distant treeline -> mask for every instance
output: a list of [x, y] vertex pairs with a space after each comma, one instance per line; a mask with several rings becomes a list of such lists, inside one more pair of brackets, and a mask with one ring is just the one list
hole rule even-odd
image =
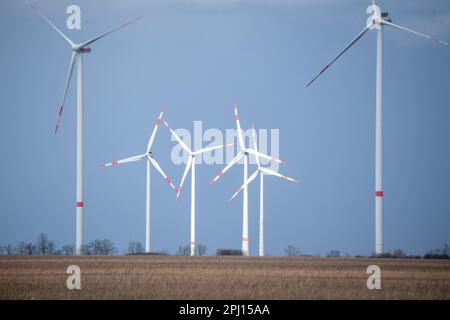
[[[331, 250], [325, 257], [337, 258], [341, 257], [368, 258], [389, 258], [412, 259], [450, 259], [450, 249], [449, 245], [445, 242], [443, 249], [434, 249], [429, 251], [423, 255], [409, 255], [405, 253], [402, 249], [395, 249], [391, 251], [384, 253], [380, 255], [372, 254], [370, 256], [360, 255], [341, 254], [341, 252], [337, 250]], [[290, 245], [285, 248], [284, 252], [286, 256], [321, 256], [319, 255], [302, 254], [299, 248], [292, 245]]]
[[[0, 255], [65, 255], [69, 256], [75, 254], [75, 246], [72, 244], [67, 244], [60, 247], [56, 246], [54, 241], [49, 239], [45, 233], [40, 233], [34, 242], [26, 242], [22, 241], [14, 245], [9, 244], [0, 246]], [[443, 248], [431, 250], [423, 255], [408, 255], [401, 249], [395, 249], [380, 255], [373, 254], [369, 256], [359, 255], [352, 256], [348, 254], [342, 254], [337, 250], [332, 250], [325, 256], [333, 258], [345, 257], [366, 258], [371, 257], [376, 258], [428, 259], [450, 259], [450, 247], [446, 242]], [[82, 253], [85, 255], [116, 255], [120, 254], [112, 241], [107, 239], [95, 239], [82, 246]], [[127, 249], [124, 253], [127, 255], [171, 255], [168, 251], [164, 250], [156, 252], [146, 253], [143, 244], [138, 241], [130, 241]], [[319, 254], [312, 255], [302, 253], [300, 249], [293, 245], [288, 245], [284, 250], [284, 256], [321, 257]], [[216, 250], [215, 255], [220, 256], [241, 256], [243, 252], [239, 249], [221, 248]], [[191, 254], [190, 245], [186, 246], [179, 246], [173, 255], [180, 256], [187, 256]], [[207, 247], [203, 244], [197, 244], [195, 247], [195, 254], [199, 256], [203, 256], [207, 255]]]

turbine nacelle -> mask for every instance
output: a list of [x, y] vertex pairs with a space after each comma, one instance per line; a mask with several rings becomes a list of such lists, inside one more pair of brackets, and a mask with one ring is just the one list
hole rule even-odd
[[371, 15], [367, 20], [366, 24], [369, 29], [380, 29], [380, 25], [384, 23], [385, 21], [390, 23], [393, 21], [392, 20], [388, 12], [381, 12], [381, 11], [380, 7], [373, 2], [373, 4], [368, 7], [366, 11], [367, 14], [371, 14]]
[[83, 53], [89, 53], [91, 52], [91, 48], [87, 47], [81, 47], [78, 51], [78, 52]]
[[381, 15], [381, 19], [388, 22], [392, 22], [392, 20], [388, 12], [382, 12]]
[[79, 53], [89, 53], [91, 52], [91, 48], [82, 43], [80, 44], [75, 44], [71, 46], [73, 51]]

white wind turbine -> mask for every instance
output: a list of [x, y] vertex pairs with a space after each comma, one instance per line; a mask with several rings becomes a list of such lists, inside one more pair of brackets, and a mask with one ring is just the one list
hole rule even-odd
[[59, 109], [57, 123], [55, 129], [55, 134], [57, 133], [64, 107], [64, 104], [71, 78], [75, 63], [77, 62], [77, 135], [76, 158], [76, 255], [82, 254], [83, 234], [83, 210], [84, 206], [83, 197], [83, 73], [82, 54], [91, 52], [89, 45], [111, 33], [120, 29], [135, 21], [141, 19], [141, 17], [130, 22], [124, 24], [89, 40], [81, 43], [74, 43], [62, 32], [45, 16], [44, 16], [36, 6], [30, 4], [34, 11], [42, 17], [70, 46], [72, 53], [60, 108]]
[[366, 25], [362, 31], [336, 56], [306, 85], [308, 87], [354, 44], [369, 30], [376, 29], [377, 33], [376, 79], [376, 124], [375, 128], [376, 132], [375, 145], [375, 253], [380, 256], [383, 252], [382, 229], [382, 200], [383, 196], [382, 179], [382, 118], [382, 91], [383, 87], [382, 82], [383, 56], [383, 30], [384, 26], [390, 26], [434, 41], [442, 44], [448, 46], [448, 43], [437, 39], [425, 34], [411, 30], [393, 23], [387, 11], [382, 13], [380, 7], [376, 5], [373, 0], [371, 5], [367, 9], [367, 13], [372, 15], [367, 20]]
[[182, 177], [180, 185], [177, 191], [177, 201], [178, 199], [185, 179], [190, 169], [191, 171], [191, 231], [190, 252], [191, 256], [195, 256], [196, 241], [195, 220], [196, 222], [195, 205], [195, 178], [196, 156], [214, 150], [231, 146], [233, 145], [233, 143], [203, 148], [197, 151], [193, 151], [186, 145], [169, 125], [165, 120], [164, 123], [165, 125], [178, 142], [183, 149], [188, 153], [188, 158], [183, 176]]
[[242, 132], [236, 103], [233, 107], [238, 134], [238, 139], [240, 151], [237, 154], [229, 163], [215, 178], [211, 180], [210, 184], [217, 182], [225, 173], [243, 157], [244, 159], [244, 176], [243, 183], [246, 185], [243, 189], [243, 219], [242, 242], [242, 251], [243, 255], [248, 256], [249, 254], [249, 248], [248, 225], [248, 191], [247, 187], [248, 171], [248, 160], [249, 154], [256, 155], [279, 163], [283, 163], [285, 162], [273, 156], [269, 156], [258, 151], [245, 146], [244, 138]]
[[133, 162], [145, 159], [147, 159], [147, 167], [146, 190], [146, 238], [145, 249], [148, 254], [150, 251], [150, 166], [152, 165], [162, 176], [171, 187], [177, 192], [177, 189], [161, 168], [158, 163], [154, 158], [151, 149], [156, 133], [161, 121], [164, 111], [161, 111], [151, 135], [148, 142], [146, 152], [140, 155], [134, 156], [102, 165], [104, 167], [108, 167], [114, 165], [125, 163]]
[[[289, 181], [298, 183], [299, 181], [295, 179], [288, 177], [268, 168], [262, 167], [260, 163], [259, 154], [255, 155], [257, 166], [256, 171], [248, 178], [247, 182], [241, 185], [232, 196], [229, 201], [231, 201], [259, 175], [260, 175], [260, 210], [259, 233], [259, 256], [264, 256], [264, 175], [275, 176]], [[255, 128], [252, 126], [252, 134], [253, 146], [254, 150], [258, 151]]]

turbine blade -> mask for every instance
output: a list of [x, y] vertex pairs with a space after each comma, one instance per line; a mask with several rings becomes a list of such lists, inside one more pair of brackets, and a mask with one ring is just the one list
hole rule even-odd
[[148, 159], [155, 168], [162, 176], [169, 185], [176, 191], [177, 191], [177, 189], [172, 182], [164, 172], [156, 160], [149, 156], [147, 156]]
[[57, 133], [60, 123], [64, 107], [65, 100], [73, 71], [75, 62], [76, 57], [77, 59], [77, 54], [78, 53], [74, 52], [72, 54], [67, 76], [63, 95], [59, 111], [58, 116], [57, 122], [55, 128], [55, 134]]
[[395, 24], [384, 20], [382, 20], [382, 23], [399, 29], [405, 31], [412, 33], [425, 38], [429, 39], [447, 46], [449, 45], [449, 43], [438, 39], [428, 35], [412, 30]]
[[[192, 161], [192, 156], [189, 156], [181, 181], [180, 185], [177, 191], [177, 201], [178, 199], [184, 183], [184, 181], [191, 167]], [[192, 189], [192, 186], [191, 187]]]
[[233, 107], [234, 109], [235, 119], [237, 127], [238, 133], [238, 138], [239, 144], [241, 148], [241, 149], [245, 149], [245, 146], [244, 141], [240, 124], [240, 121], [238, 113], [237, 105], [235, 103]]
[[252, 149], [247, 149], [247, 152], [255, 156], [255, 157], [258, 156], [262, 158], [268, 159], [269, 160], [274, 161], [281, 164], [285, 164], [285, 161], [279, 159], [272, 155], [270, 156], [266, 154], [260, 152]]
[[163, 117], [164, 112], [165, 111], [161, 110], [160, 114], [155, 123], [155, 125], [151, 135], [148, 142], [147, 149], [147, 153], [149, 153], [155, 137], [156, 133], [157, 130], [161, 122], [162, 117]]
[[125, 23], [118, 27], [116, 27], [108, 31], [89, 40], [84, 42], [79, 45], [80, 48], [88, 45], [93, 43], [98, 40], [120, 29], [129, 25], [130, 24], [135, 22], [143, 18], [143, 16], [142, 16], [130, 21]]
[[36, 6], [32, 4], [27, 1], [27, 2], [33, 10], [45, 20], [61, 37], [72, 47], [75, 45], [69, 38], [52, 23]]
[[217, 180], [221, 177], [235, 164], [244, 156], [244, 152], [242, 151], [240, 151], [229, 163], [215, 178], [210, 181], [210, 185], [218, 181]]
[[175, 138], [184, 150], [188, 152], [191, 156], [193, 154], [191, 150], [181, 139], [169, 125], [165, 120], [164, 123], [166, 127], [171, 133]]
[[103, 167], [108, 167], [114, 165], [115, 165], [132, 162], [138, 161], [145, 158], [147, 156], [145, 155], [136, 155], [138, 156], [134, 156], [120, 160], [116, 161], [112, 161], [112, 162], [101, 165]]
[[229, 147], [234, 145], [234, 143], [229, 143], [227, 144], [214, 146], [201, 149], [192, 153], [195, 155], [198, 155], [203, 153], [210, 152], [210, 151], [218, 149], [223, 148]]
[[369, 30], [369, 27], [367, 25], [347, 46], [336, 56], [332, 59], [330, 63], [328, 63], [312, 80], [305, 86], [308, 87], [321, 75], [341, 56], [354, 44]]
[[240, 186], [235, 192], [229, 200], [230, 203], [245, 187], [255, 179], [260, 171], [257, 169], [247, 180], [247, 181]]
[[263, 167], [260, 169], [264, 174], [276, 176], [283, 179], [288, 180], [292, 182], [298, 183], [299, 181], [295, 179], [288, 177], [277, 172], [273, 170], [266, 168]]
[[[252, 127], [252, 134], [253, 146], [255, 151], [258, 152], [257, 140], [256, 133], [254, 126], [253, 124]], [[256, 161], [257, 163], [257, 167], [260, 168], [260, 162], [259, 155], [257, 154], [255, 154]]]

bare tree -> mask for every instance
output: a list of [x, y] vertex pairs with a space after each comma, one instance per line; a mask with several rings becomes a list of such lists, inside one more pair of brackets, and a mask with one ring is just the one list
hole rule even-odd
[[51, 255], [55, 254], [56, 246], [54, 241], [52, 240], [48, 242], [48, 254]]
[[327, 257], [332, 257], [336, 258], [341, 256], [340, 251], [336, 250], [331, 250], [327, 255]]
[[84, 254], [101, 255], [110, 255], [115, 253], [116, 249], [112, 241], [111, 241], [107, 239], [99, 240], [101, 239], [95, 239], [88, 244], [89, 249], [91, 250], [87, 251], [89, 252]]
[[30, 255], [34, 254], [35, 252], [36, 254], [36, 246], [31, 242], [29, 242], [25, 244], [25, 254]]
[[89, 244], [83, 244], [81, 248], [81, 251], [83, 255], [92, 255], [93, 253], [93, 252], [92, 248], [91, 243], [87, 243]]
[[145, 252], [144, 248], [141, 242], [137, 241], [130, 241], [128, 247], [128, 253], [131, 254], [141, 254]]
[[96, 240], [92, 240], [89, 244], [92, 252], [92, 255], [101, 255], [103, 250], [102, 249], [102, 241], [98, 239], [94, 239]]
[[101, 240], [102, 254], [105, 255], [111, 255], [115, 253], [116, 253], [116, 249], [113, 242], [111, 240], [105, 239], [103, 240]]
[[450, 246], [446, 243], [445, 243], [443, 248], [441, 252], [442, 255], [446, 255], [450, 256]]
[[136, 253], [144, 253], [145, 251], [145, 249], [142, 243], [140, 242], [136, 242], [135, 249]]
[[64, 255], [68, 255], [66, 256], [73, 255], [74, 251], [74, 245], [72, 244], [67, 244], [65, 245], [61, 248], [63, 256]]
[[186, 256], [190, 255], [190, 246], [179, 246], [178, 251], [177, 249], [176, 255], [181, 256]]
[[13, 255], [14, 253], [14, 249], [12, 245], [8, 244], [6, 245], [5, 245], [3, 249], [4, 249], [5, 253], [8, 255]]
[[197, 244], [196, 249], [196, 254], [200, 256], [204, 256], [206, 255], [207, 247], [206, 245], [202, 244]]
[[405, 252], [401, 249], [394, 249], [391, 254], [393, 257], [398, 258], [405, 258], [406, 256]]
[[284, 250], [286, 256], [300, 256], [300, 250], [299, 248], [292, 245], [288, 245]]
[[27, 253], [26, 244], [26, 243], [22, 241], [20, 242], [19, 242], [15, 248], [16, 253], [20, 255], [23, 255]]
[[0, 246], [0, 255], [9, 255], [13, 253], [11, 252], [10, 254], [8, 251], [8, 246], [10, 246], [12, 250], [12, 246], [8, 245], [4, 245], [6, 246]]
[[47, 235], [44, 233], [42, 233], [38, 235], [36, 243], [36, 248], [39, 254], [44, 255], [45, 255], [49, 254], [49, 250], [50, 242], [48, 239]]

